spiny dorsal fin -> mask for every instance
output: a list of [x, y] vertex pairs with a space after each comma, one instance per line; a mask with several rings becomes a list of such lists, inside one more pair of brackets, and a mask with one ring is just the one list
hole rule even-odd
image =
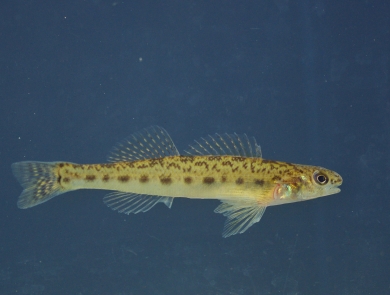
[[254, 202], [251, 204], [243, 204], [239, 202], [234, 202], [227, 200], [221, 200], [222, 203], [213, 211], [222, 214], [227, 217], [224, 227], [222, 236], [226, 238], [232, 235], [244, 232], [255, 223], [259, 222], [265, 211], [266, 207], [260, 206]]
[[261, 158], [262, 156], [261, 149], [259, 145], [257, 145], [255, 138], [248, 138], [246, 134], [241, 135], [235, 134], [224, 134], [222, 135], [216, 134], [213, 136], [210, 135], [206, 138], [202, 138], [198, 141], [195, 141], [195, 144], [190, 146], [189, 150], [184, 151], [190, 155], [228, 155], [248, 157], [256, 157]]
[[123, 141], [114, 146], [108, 157], [108, 161], [113, 162], [120, 162], [133, 161], [151, 158], [160, 158], [168, 156], [173, 156], [180, 155], [172, 140], [166, 130], [158, 126], [152, 126], [133, 134]]
[[142, 212], [146, 212], [158, 203], [163, 203], [169, 208], [171, 208], [173, 200], [173, 197], [156, 196], [139, 194], [127, 193], [115, 191], [107, 195], [103, 199], [104, 203], [109, 207], [114, 210], [116, 210], [120, 213], [128, 214], [132, 213], [136, 214]]

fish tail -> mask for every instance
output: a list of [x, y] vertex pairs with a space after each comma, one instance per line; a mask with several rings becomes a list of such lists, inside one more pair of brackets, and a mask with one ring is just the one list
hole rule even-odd
[[43, 162], [25, 161], [23, 162], [17, 162], [12, 164], [12, 170], [14, 175], [17, 179], [24, 189], [20, 196], [19, 196], [17, 204], [19, 208], [24, 209], [32, 207], [47, 201], [56, 196], [67, 191], [60, 185], [60, 177], [57, 172], [58, 162]]

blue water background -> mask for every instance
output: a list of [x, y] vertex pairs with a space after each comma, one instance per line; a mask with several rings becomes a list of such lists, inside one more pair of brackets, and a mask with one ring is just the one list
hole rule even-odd
[[[0, 142], [0, 294], [45, 294], [110, 295], [151, 294], [162, 295], [185, 294], [245, 295], [249, 294], [314, 295], [389, 294], [390, 250], [390, 119], [389, 66], [390, 44], [389, 27], [390, 1], [267, 0], [257, 1], [3, 1], [0, 5]], [[220, 202], [183, 199], [174, 200], [171, 210], [160, 204], [147, 213], [127, 216], [116, 213], [103, 204], [104, 191], [75, 191], [28, 210], [20, 210], [15, 206], [22, 189], [11, 173], [11, 163], [26, 160], [103, 163], [112, 146], [130, 134], [151, 125], [160, 125], [168, 131], [181, 152], [195, 139], [214, 133], [235, 132], [255, 136], [267, 159], [322, 166], [339, 172], [345, 181], [339, 194], [311, 201], [268, 208], [262, 220], [243, 234], [224, 239], [221, 235], [225, 217], [212, 212]]]

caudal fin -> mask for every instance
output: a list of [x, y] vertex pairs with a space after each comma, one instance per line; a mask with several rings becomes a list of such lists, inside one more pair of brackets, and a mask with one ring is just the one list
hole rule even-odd
[[45, 202], [58, 195], [65, 192], [60, 185], [56, 171], [57, 162], [40, 162], [26, 161], [24, 162], [17, 162], [12, 164], [12, 170], [14, 175], [17, 179], [24, 189], [19, 198], [17, 204], [19, 208], [24, 209], [32, 207]]

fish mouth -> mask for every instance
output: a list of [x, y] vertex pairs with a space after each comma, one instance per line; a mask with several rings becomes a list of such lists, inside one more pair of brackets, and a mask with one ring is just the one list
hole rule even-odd
[[330, 190], [330, 194], [335, 194], [340, 192], [341, 190], [341, 189], [337, 187], [335, 188], [334, 188]]
[[342, 177], [339, 175], [338, 174], [338, 179], [336, 181], [333, 185], [333, 187], [329, 189], [329, 194], [335, 194], [340, 192], [342, 190], [338, 187], [342, 185], [343, 181]]
[[342, 190], [341, 189], [337, 187], [332, 187], [334, 188], [330, 188], [328, 191], [328, 195], [330, 195], [338, 193]]

